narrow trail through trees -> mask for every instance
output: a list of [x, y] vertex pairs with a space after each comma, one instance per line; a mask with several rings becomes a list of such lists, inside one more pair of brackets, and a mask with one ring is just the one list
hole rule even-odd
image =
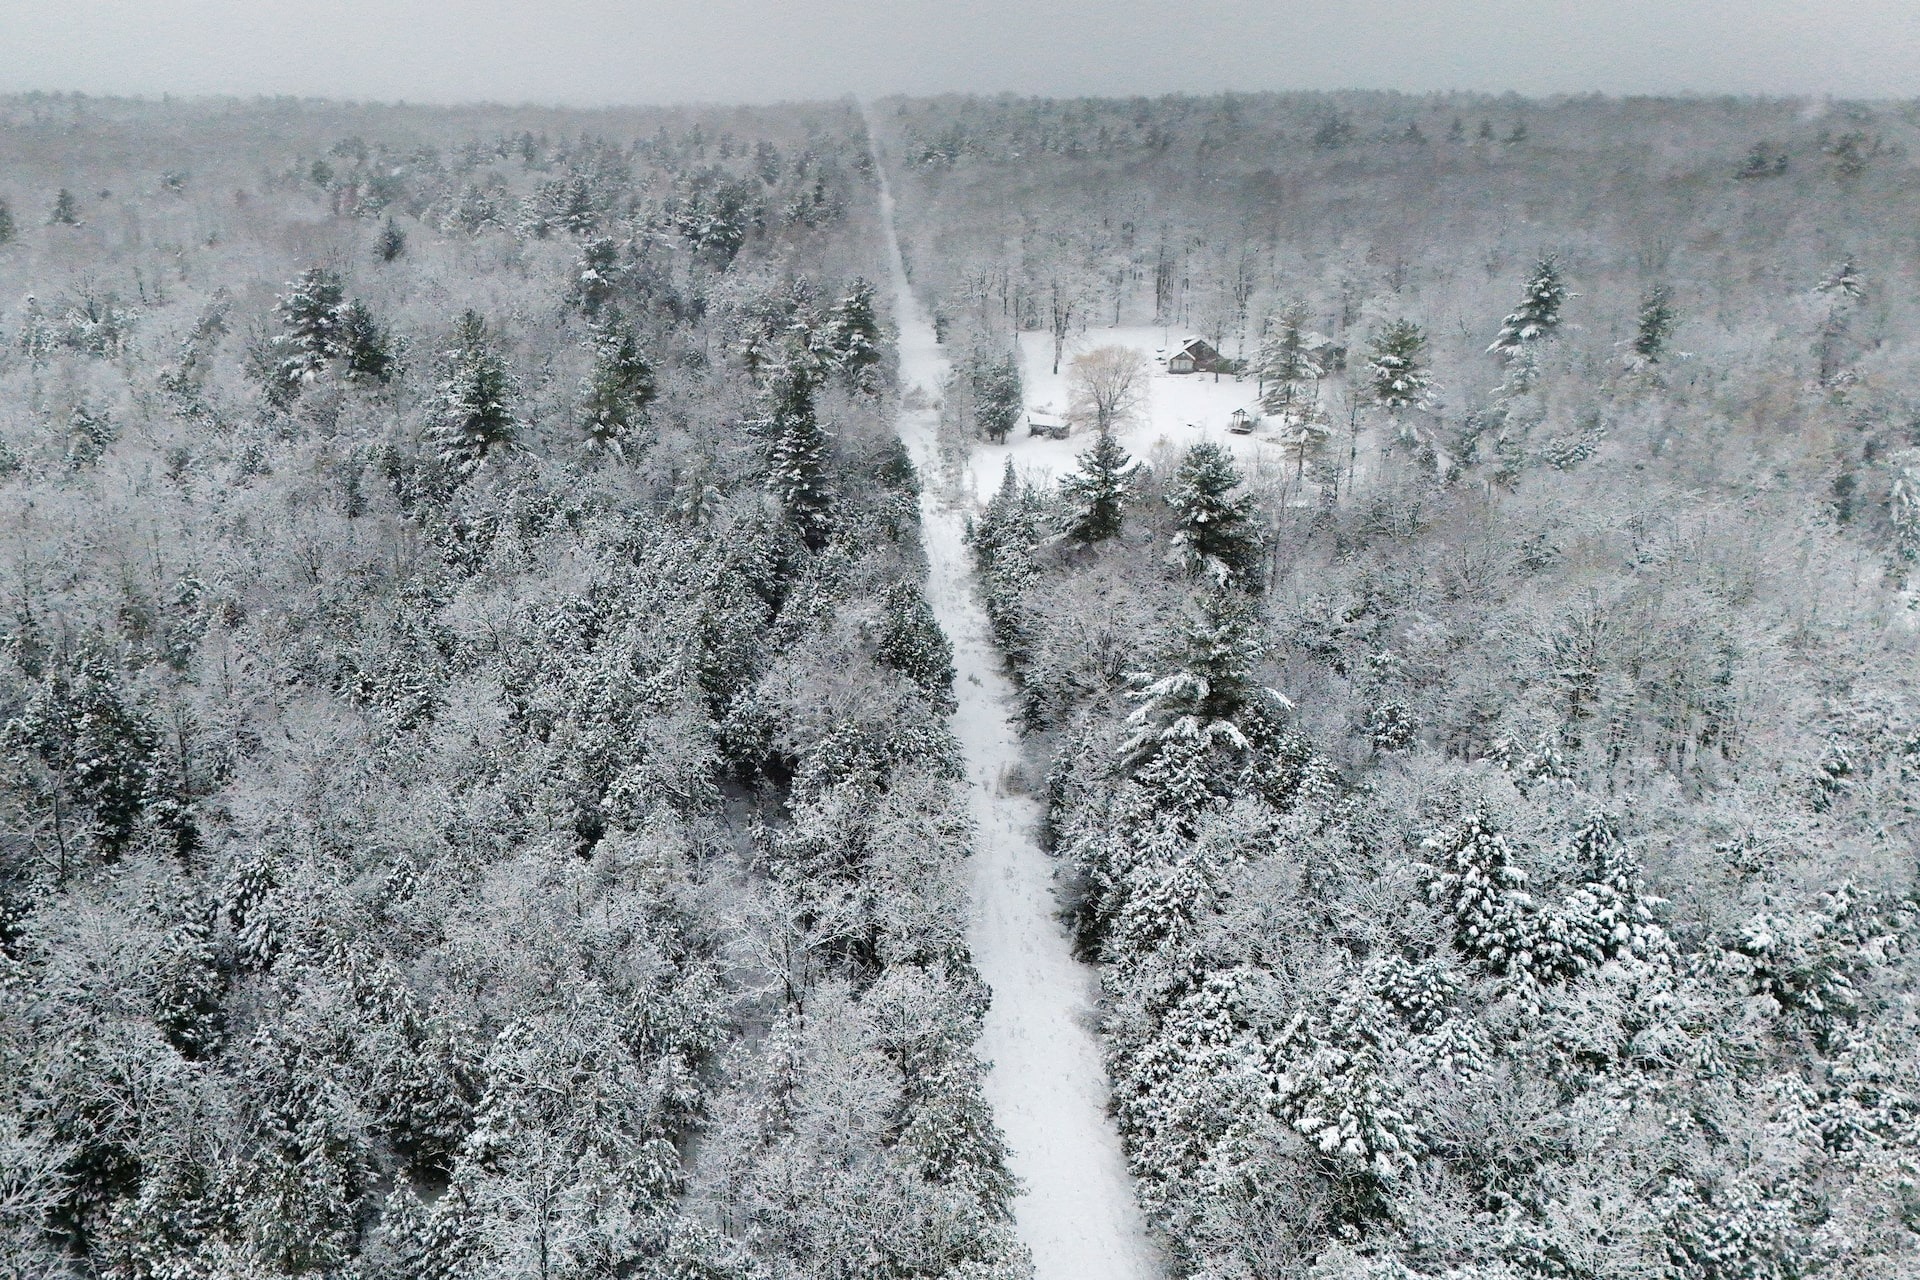
[[1067, 934], [1055, 917], [1051, 863], [1033, 839], [1041, 810], [1037, 800], [1008, 785], [1022, 763], [1021, 741], [1010, 715], [1013, 694], [972, 587], [963, 529], [970, 497], [941, 484], [937, 411], [932, 408], [948, 366], [928, 317], [910, 290], [895, 232], [892, 197], [876, 153], [883, 226], [894, 288], [902, 387], [925, 392], [901, 411], [898, 430], [922, 476], [921, 510], [932, 608], [954, 647], [958, 709], [950, 721], [963, 749], [976, 836], [969, 942], [974, 962], [993, 992], [979, 1051], [991, 1064], [985, 1091], [1011, 1148], [1011, 1169], [1023, 1185], [1014, 1207], [1018, 1232], [1033, 1254], [1038, 1280], [1151, 1280], [1163, 1271], [1144, 1226], [1117, 1134], [1106, 1113], [1109, 1091], [1095, 1027], [1096, 974], [1073, 958]]

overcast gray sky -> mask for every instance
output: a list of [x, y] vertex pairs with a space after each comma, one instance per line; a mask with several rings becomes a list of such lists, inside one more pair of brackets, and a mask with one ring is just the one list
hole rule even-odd
[[1920, 0], [1106, 0], [385, 0], [0, 0], [0, 89], [75, 89], [96, 93], [276, 93], [439, 102], [482, 99], [587, 104], [700, 100], [760, 101], [860, 93], [963, 91], [1061, 94], [1358, 87], [1632, 93], [1686, 91], [1920, 97]]

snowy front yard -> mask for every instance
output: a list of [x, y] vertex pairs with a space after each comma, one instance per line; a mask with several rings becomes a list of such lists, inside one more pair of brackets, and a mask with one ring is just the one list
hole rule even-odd
[[[1018, 335], [1026, 407], [1064, 413], [1069, 401], [1068, 369], [1075, 354], [1101, 346], [1120, 345], [1140, 350], [1151, 370], [1146, 409], [1140, 419], [1118, 434], [1134, 457], [1150, 463], [1158, 453], [1176, 453], [1203, 439], [1223, 443], [1234, 452], [1248, 478], [1293, 470], [1295, 463], [1269, 422], [1248, 436], [1230, 433], [1227, 421], [1237, 408], [1258, 412], [1258, 387], [1253, 377], [1203, 373], [1172, 375], [1164, 371], [1164, 354], [1182, 339], [1182, 332], [1158, 327], [1091, 328], [1069, 341], [1057, 375], [1052, 372], [1052, 337], [1046, 332], [1028, 332]], [[1022, 474], [1037, 482], [1051, 482], [1076, 469], [1075, 456], [1091, 444], [1085, 432], [1063, 440], [1027, 436], [1024, 423], [1003, 445], [981, 440], [974, 448], [967, 463], [971, 487], [982, 502], [999, 486], [1009, 456]]]

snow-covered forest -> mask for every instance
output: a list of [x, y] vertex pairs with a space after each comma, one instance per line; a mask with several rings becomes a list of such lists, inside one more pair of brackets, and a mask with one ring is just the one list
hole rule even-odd
[[23, 97], [1, 103], [0, 505], [5, 521], [0, 860], [0, 1271], [10, 1278], [942, 1276], [1021, 1275], [1000, 1138], [982, 1102], [973, 1045], [986, 997], [961, 943], [967, 827], [946, 727], [950, 657], [922, 594], [915, 475], [892, 431], [890, 362], [870, 280], [884, 278], [865, 133], [850, 105], [770, 111], [518, 113]]
[[[980, 591], [1014, 674], [1066, 912], [1103, 974], [1105, 1057], [1138, 1191], [1181, 1276], [1227, 1278], [1889, 1277], [1915, 1274], [1920, 1210], [1919, 812], [1920, 343], [1916, 342], [1919, 111], [1888, 104], [1359, 96], [1065, 102], [963, 99], [878, 104], [909, 265], [956, 358], [946, 418], [952, 447], [990, 458], [1005, 480], [971, 528]], [[1237, 454], [1138, 396], [1105, 413], [1098, 397], [1134, 325], [1207, 339], [1243, 384], [1264, 419]], [[1021, 395], [1015, 332], [1039, 332], [1082, 399], [1073, 470], [1002, 412]]]
[[602, 111], [18, 96], [0, 107], [0, 1280], [1024, 1280], [1525, 1280], [1900, 1280], [1920, 1265], [1920, 109], [1894, 103], [1349, 95], [1055, 101], [1006, 97]]

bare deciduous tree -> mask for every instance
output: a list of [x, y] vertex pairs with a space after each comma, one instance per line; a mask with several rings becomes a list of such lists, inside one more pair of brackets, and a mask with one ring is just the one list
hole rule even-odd
[[1069, 418], [1077, 425], [1087, 425], [1101, 432], [1108, 432], [1129, 421], [1145, 407], [1148, 388], [1148, 369], [1145, 359], [1136, 348], [1108, 344], [1075, 356], [1069, 368], [1070, 392]]

